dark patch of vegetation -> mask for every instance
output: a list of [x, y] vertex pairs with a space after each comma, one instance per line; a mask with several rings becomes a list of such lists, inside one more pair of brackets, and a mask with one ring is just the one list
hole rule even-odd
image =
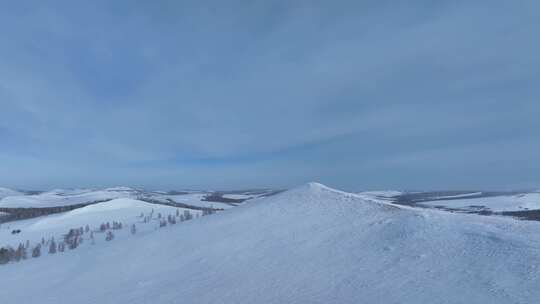
[[238, 199], [228, 198], [224, 197], [225, 193], [214, 192], [216, 193], [208, 194], [201, 200], [211, 202], [216, 202], [228, 204], [234, 206], [238, 204], [242, 203], [247, 200], [245, 199]]
[[[398, 204], [407, 205], [413, 206], [418, 203], [430, 201], [441, 201], [465, 199], [472, 199], [492, 197], [501, 196], [509, 196], [521, 194], [523, 193], [519, 192], [492, 192], [470, 191], [435, 191], [433, 192], [407, 193], [399, 195], [393, 198], [394, 202]], [[477, 194], [464, 196], [462, 197], [450, 197], [454, 196], [477, 193], [475, 192], [480, 192]]]
[[170, 195], [185, 195], [189, 194], [189, 192], [181, 191], [176, 191], [172, 190], [174, 191], [169, 191], [165, 194]]
[[510, 211], [502, 212], [501, 214], [505, 216], [510, 216], [518, 218], [524, 220], [540, 221], [540, 210], [525, 210], [521, 211]]
[[21, 190], [23, 191], [19, 191], [25, 194], [26, 195], [38, 195], [44, 193], [44, 191], [30, 190]]
[[177, 202], [171, 199], [167, 199], [166, 201], [163, 201], [146, 197], [138, 197], [137, 199], [148, 203], [176, 207], [194, 210], [215, 212], [216, 211], [222, 211], [225, 209], [220, 208], [200, 207]]
[[212, 193], [207, 195], [202, 199], [203, 201], [224, 203], [232, 206], [236, 206], [244, 202], [249, 199], [238, 199], [223, 197], [228, 194], [246, 195], [256, 197], [267, 197], [278, 194], [285, 190], [271, 190], [265, 189], [263, 190], [236, 191], [220, 191]]

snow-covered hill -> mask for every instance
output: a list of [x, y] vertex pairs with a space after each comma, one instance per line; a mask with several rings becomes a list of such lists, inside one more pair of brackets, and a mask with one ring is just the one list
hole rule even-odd
[[0, 298], [15, 303], [308, 303], [535, 303], [540, 297], [540, 223], [517, 221], [510, 218], [485, 217], [403, 207], [368, 201], [357, 195], [342, 192], [312, 183], [268, 198], [260, 199], [220, 213], [143, 234], [85, 247], [18, 263], [0, 266], [1, 283]]
[[7, 188], [4, 188], [0, 187], [0, 200], [1, 200], [6, 197], [15, 196], [17, 196], [24, 195], [24, 194], [18, 191]]
[[[91, 205], [63, 213], [44, 216], [26, 220], [15, 221], [4, 224], [0, 226], [0, 247], [8, 245], [12, 247], [16, 248], [19, 243], [24, 243], [28, 240], [33, 244], [40, 242], [42, 238], [49, 239], [53, 237], [58, 240], [72, 228], [84, 227], [87, 225], [93, 229], [97, 229], [101, 223], [117, 221], [122, 222], [127, 228], [132, 224], [139, 224], [143, 221], [139, 214], [148, 214], [153, 211], [156, 218], [159, 213], [164, 217], [170, 214], [176, 214], [177, 211], [183, 213], [186, 209], [168, 206], [152, 204], [128, 198], [121, 198], [110, 201]], [[139, 230], [154, 230], [158, 224], [155, 220], [153, 225], [139, 225]], [[200, 211], [193, 210], [188, 211], [194, 215], [200, 214]], [[20, 230], [20, 233], [12, 234], [12, 230]]]
[[448, 191], [426, 192], [409, 192], [387, 191], [366, 191], [357, 194], [365, 199], [378, 201], [425, 208], [434, 208], [451, 211], [491, 214], [511, 215], [512, 212], [519, 212], [540, 210], [540, 193], [536, 192], [490, 192], [468, 191]]
[[65, 206], [89, 203], [98, 201], [109, 200], [117, 198], [121, 198], [134, 197], [133, 193], [128, 191], [89, 190], [54, 190], [34, 195], [14, 196], [4, 197], [0, 202], [0, 208], [39, 208]]
[[149, 199], [167, 203], [172, 201], [178, 203], [198, 207], [226, 209], [236, 206], [226, 200], [243, 201], [267, 195], [273, 191], [262, 191], [255, 193], [250, 192], [233, 194], [203, 191], [187, 191], [177, 192], [155, 191], [148, 191], [126, 187], [115, 187], [103, 189], [57, 189], [36, 194], [29, 195], [0, 187], [0, 208], [45, 208], [67, 206], [92, 203], [121, 198], [130, 198], [134, 199], [141, 198]]

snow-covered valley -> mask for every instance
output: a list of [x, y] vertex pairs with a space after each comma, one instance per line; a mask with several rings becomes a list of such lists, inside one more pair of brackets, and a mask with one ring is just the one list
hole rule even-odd
[[[123, 198], [95, 204], [63, 213], [2, 224], [2, 243], [10, 244], [27, 238], [39, 243], [40, 234], [54, 235], [58, 241], [67, 229], [88, 224], [94, 229], [105, 221], [122, 221], [126, 228], [114, 231], [114, 240], [106, 242], [104, 233], [95, 232], [94, 244], [87, 239], [76, 249], [49, 255], [45, 249], [41, 256], [0, 266], [1, 289], [0, 298], [19, 303], [373, 303], [536, 303], [540, 297], [540, 250], [540, 222], [519, 220], [509, 217], [462, 214], [398, 205], [363, 194], [346, 193], [315, 183], [311, 183], [272, 196], [255, 198], [233, 208], [159, 228], [158, 214], [176, 216], [178, 207], [152, 204], [128, 198]], [[153, 210], [154, 217], [148, 223], [140, 223]], [[133, 235], [128, 227], [135, 223], [138, 231]], [[16, 227], [22, 231], [14, 236], [9, 233]]]

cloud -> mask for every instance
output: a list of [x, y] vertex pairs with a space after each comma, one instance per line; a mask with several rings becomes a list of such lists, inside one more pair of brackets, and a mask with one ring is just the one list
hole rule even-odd
[[[458, 151], [475, 144], [492, 145], [503, 142], [526, 142], [529, 150], [537, 148], [538, 115], [540, 111], [538, 81], [540, 43], [535, 39], [538, 22], [533, 13], [540, 7], [535, 1], [482, 3], [476, 1], [438, 2], [339, 1], [334, 3], [312, 1], [210, 2], [94, 2], [81, 5], [67, 1], [55, 7], [30, 1], [0, 11], [0, 137], [0, 164], [11, 169], [0, 173], [0, 183], [9, 186], [77, 186], [74, 182], [88, 184], [129, 183], [152, 187], [191, 185], [205, 187], [282, 186], [318, 179], [340, 187], [425, 187], [466, 186], [458, 171], [446, 176], [421, 176], [429, 159], [408, 156], [429, 154], [443, 164], [466, 156]], [[469, 166], [478, 170], [477, 177], [484, 177], [478, 188], [540, 181], [526, 163], [539, 161], [534, 153], [524, 154], [518, 149], [490, 151], [500, 162], [502, 179], [491, 177], [491, 171], [479, 165], [485, 156], [473, 153]], [[388, 177], [404, 164], [387, 159], [405, 159], [411, 175], [398, 181]], [[503, 159], [524, 159], [515, 170], [505, 167]], [[379, 168], [365, 164], [382, 164]]]

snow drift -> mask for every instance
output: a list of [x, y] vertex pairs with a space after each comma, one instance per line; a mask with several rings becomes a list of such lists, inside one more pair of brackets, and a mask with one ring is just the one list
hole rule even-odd
[[428, 210], [417, 210], [369, 201], [357, 195], [334, 190], [319, 184], [312, 183], [268, 198], [259, 199], [227, 211], [150, 233], [78, 250], [0, 267], [2, 286], [0, 297], [14, 303], [304, 303], [532, 303], [540, 299], [540, 237], [537, 232], [540, 227], [539, 223], [521, 222], [511, 219], [452, 214]]

